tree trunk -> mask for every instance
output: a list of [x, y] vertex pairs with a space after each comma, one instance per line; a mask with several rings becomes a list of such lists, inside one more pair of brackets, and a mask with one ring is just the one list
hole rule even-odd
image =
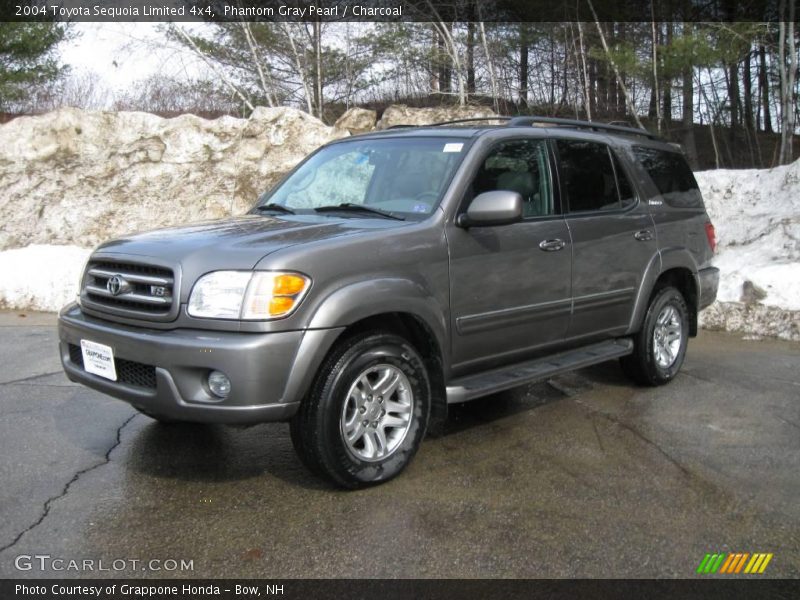
[[[709, 100], [700, 78], [699, 71], [696, 75], [698, 87], [703, 98], [707, 113], [709, 117], [709, 126], [713, 150], [714, 150], [715, 164], [716, 169], [722, 168], [721, 167], [720, 155], [718, 145], [716, 140], [714, 124], [716, 119], [715, 111], [712, 111], [712, 105]], [[709, 76], [710, 79], [710, 70], [708, 70]]]
[[740, 100], [738, 69], [737, 63], [732, 63], [728, 69], [728, 94], [730, 105], [730, 139], [731, 147], [735, 149], [736, 143], [736, 137], [739, 125], [741, 121]]
[[[651, 118], [655, 117], [657, 122], [657, 131], [660, 133], [662, 129], [662, 119], [659, 84], [658, 61], [658, 37], [657, 33], [660, 28], [653, 19], [651, 23], [652, 64], [653, 78], [653, 84], [651, 88], [650, 104], [648, 116]], [[654, 14], [653, 2], [651, 0], [651, 18]]]
[[520, 81], [519, 100], [521, 107], [527, 107], [528, 103], [529, 73], [529, 68], [528, 25], [521, 22], [519, 31], [520, 43], [520, 58], [519, 77]]
[[323, 84], [321, 36], [321, 21], [314, 21], [313, 26], [315, 60], [314, 77], [314, 90], [315, 104], [317, 113], [316, 116], [321, 119], [323, 118]]
[[447, 60], [445, 48], [445, 40], [443, 34], [437, 28], [437, 51], [438, 73], [438, 90], [443, 93], [446, 93], [450, 91], [449, 80], [449, 75], [447, 65]]
[[[612, 107], [615, 117], [624, 116], [625, 112], [624, 103], [624, 99], [619, 85], [615, 83], [612, 89]], [[617, 41], [620, 46], [624, 46], [626, 41], [626, 24], [625, 22], [617, 24]]]
[[589, 82], [588, 86], [589, 92], [590, 111], [592, 115], [596, 116], [598, 106], [596, 89], [597, 87], [597, 60], [590, 58], [589, 61]]
[[[500, 94], [498, 89], [493, 60], [489, 50], [484, 23], [483, 21], [479, 21], [479, 29], [482, 43], [487, 63], [490, 79], [491, 90], [493, 101], [493, 105], [495, 112], [500, 112], [499, 99]], [[478, 16], [481, 17], [480, 8], [478, 6]]]
[[769, 133], [773, 133], [773, 129], [770, 108], [769, 86], [768, 81], [766, 61], [766, 51], [765, 47], [762, 43], [758, 48], [759, 56], [759, 85], [761, 92], [761, 97], [763, 116], [763, 130]]
[[475, 75], [474, 53], [475, 39], [475, 24], [473, 20], [467, 23], [467, 45], [466, 50], [467, 72], [467, 90], [468, 94], [474, 94], [476, 90]]
[[[682, 141], [683, 146], [692, 168], [695, 169], [699, 168], [697, 152], [694, 131], [694, 105], [693, 66], [687, 64], [683, 67], [682, 74], [682, 128], [683, 132]], [[683, 25], [683, 34], [687, 35], [687, 29], [691, 33], [692, 26], [685, 22]]]
[[785, 20], [779, 21], [779, 62], [781, 85], [781, 142], [779, 158], [780, 164], [789, 164], [793, 157], [793, 136], [795, 125], [795, 106], [796, 54], [794, 17], [795, 19], [795, 0], [789, 0], [788, 12], [786, 8], [786, 0], [780, 0], [780, 18]]
[[745, 127], [750, 132], [754, 131], [754, 126], [755, 122], [754, 118], [752, 98], [752, 85], [751, 62], [751, 53], [749, 49], [745, 57], [742, 75], [744, 94], [744, 108], [743, 119]]
[[587, 68], [585, 48], [584, 47], [584, 41], [583, 30], [581, 21], [577, 21], [577, 25], [579, 34], [580, 50], [580, 57], [583, 76], [584, 107], [588, 121], [592, 121], [592, 108], [591, 93], [589, 76], [589, 72]]
[[[672, 114], [672, 82], [668, 72], [663, 79], [663, 105], [662, 116], [667, 128], [670, 126]], [[671, 45], [673, 36], [673, 24], [670, 22], [666, 22], [666, 41], [665, 46], [668, 47]]]
[[554, 109], [555, 105], [555, 77], [556, 79], [555, 71], [555, 41], [553, 33], [553, 29], [551, 26], [549, 39], [550, 43], [550, 95], [549, 102], [551, 113]]

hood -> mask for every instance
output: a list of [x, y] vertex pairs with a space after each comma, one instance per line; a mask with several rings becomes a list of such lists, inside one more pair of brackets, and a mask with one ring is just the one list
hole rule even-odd
[[247, 215], [237, 217], [166, 228], [128, 236], [104, 243], [94, 251], [99, 255], [124, 256], [134, 260], [141, 258], [142, 262], [180, 267], [184, 283], [194, 281], [200, 276], [213, 270], [250, 270], [267, 255], [286, 247], [355, 234], [380, 228], [396, 227], [403, 222], [379, 219], [345, 218], [316, 215], [290, 215], [277, 217], [265, 215]]

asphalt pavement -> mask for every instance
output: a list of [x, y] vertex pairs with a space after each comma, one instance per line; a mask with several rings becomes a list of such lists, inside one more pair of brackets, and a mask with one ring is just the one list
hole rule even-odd
[[247, 428], [160, 425], [119, 401], [67, 381], [59, 366], [54, 315], [5, 313], [0, 321], [0, 577], [201, 577], [691, 577], [707, 552], [766, 552], [774, 555], [762, 577], [800, 577], [800, 345], [771, 340], [745, 341], [739, 336], [704, 331], [690, 343], [684, 371], [667, 387], [639, 388], [627, 381], [614, 362], [453, 408], [443, 435], [425, 441], [409, 470], [389, 484], [353, 493], [335, 489], [306, 472], [293, 452], [286, 424], [268, 424]]

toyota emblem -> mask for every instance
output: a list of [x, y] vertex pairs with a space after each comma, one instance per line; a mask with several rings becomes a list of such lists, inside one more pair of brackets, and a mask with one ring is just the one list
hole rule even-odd
[[108, 279], [106, 286], [107, 290], [112, 296], [116, 296], [120, 294], [127, 286], [127, 282], [119, 275], [115, 275]]

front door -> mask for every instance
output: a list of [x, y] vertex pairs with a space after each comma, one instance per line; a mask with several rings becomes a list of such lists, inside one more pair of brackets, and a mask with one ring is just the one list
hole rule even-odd
[[500, 142], [489, 151], [474, 177], [463, 206], [480, 193], [493, 190], [509, 190], [519, 192], [524, 202], [524, 221], [509, 225], [463, 229], [453, 225], [448, 230], [450, 262], [452, 354], [454, 370], [458, 372], [490, 363], [512, 362], [516, 357], [536, 348], [561, 341], [566, 334], [571, 308], [571, 245], [568, 227], [554, 198], [550, 164], [546, 141], [538, 139], [515, 139]]

